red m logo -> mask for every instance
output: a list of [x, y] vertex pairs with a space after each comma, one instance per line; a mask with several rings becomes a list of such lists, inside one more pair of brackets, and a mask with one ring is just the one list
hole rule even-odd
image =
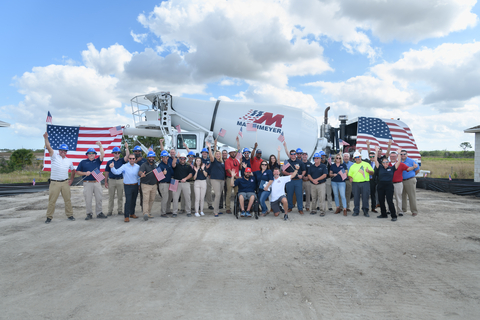
[[274, 116], [273, 117], [273, 113], [267, 112], [265, 112], [263, 116], [260, 118], [254, 121], [254, 123], [259, 124], [265, 122], [265, 125], [271, 126], [275, 121], [275, 127], [281, 128], [282, 126], [282, 120], [284, 117], [284, 115], [278, 114]]

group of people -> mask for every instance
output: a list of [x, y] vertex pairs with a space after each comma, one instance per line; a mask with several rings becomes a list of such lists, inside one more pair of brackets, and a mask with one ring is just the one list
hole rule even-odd
[[[405, 150], [390, 151], [391, 141], [384, 156], [381, 149], [370, 150], [370, 144], [367, 140], [370, 161], [361, 159], [361, 150], [356, 151], [353, 156], [355, 162], [351, 162], [349, 153], [333, 155], [333, 162], [323, 151], [313, 154], [313, 163], [308, 160], [309, 155], [300, 149], [289, 150], [284, 140], [283, 145], [288, 158], [282, 166], [280, 162], [281, 145], [277, 148], [278, 154], [269, 156], [268, 161], [262, 158], [262, 153], [256, 142], [253, 150], [241, 147], [237, 136], [237, 148], [217, 149], [217, 140], [212, 147], [208, 141], [198, 157], [184, 144], [187, 153], [172, 149], [167, 153], [160, 139], [160, 164], [156, 164], [156, 153], [150, 150], [143, 159], [141, 147], [133, 147], [133, 155], [129, 151], [129, 146], [125, 142], [125, 157], [120, 156], [120, 147], [112, 148], [113, 159], [107, 162], [105, 170], [105, 186], [109, 192], [108, 212], [105, 216], [102, 211], [102, 186], [93, 173], [101, 167], [105, 153], [101, 143], [97, 142], [100, 153], [99, 157], [93, 147], [86, 151], [87, 158], [81, 161], [75, 170], [71, 160], [67, 156], [68, 146], [63, 144], [55, 152], [44, 133], [45, 143], [51, 157], [51, 174], [46, 224], [52, 220], [56, 201], [61, 192], [65, 202], [65, 211], [68, 219], [75, 220], [70, 198], [70, 187], [76, 174], [83, 177], [83, 190], [86, 206], [86, 221], [93, 218], [92, 200], [95, 196], [95, 217], [103, 219], [112, 216], [116, 197], [118, 215], [123, 215], [125, 222], [139, 218], [134, 214], [139, 193], [144, 221], [153, 218], [152, 207], [157, 191], [161, 196], [160, 217], [177, 217], [181, 195], [181, 206], [188, 217], [204, 215], [205, 202], [216, 218], [223, 213], [219, 210], [224, 208], [227, 214], [232, 214], [231, 198], [238, 195], [239, 215], [243, 217], [251, 217], [254, 203], [257, 199], [261, 208], [261, 217], [273, 212], [276, 217], [283, 211], [285, 220], [296, 205], [300, 216], [305, 211], [325, 217], [327, 209], [332, 211], [332, 192], [336, 208], [335, 214], [342, 212], [345, 217], [349, 211], [352, 192], [354, 197], [353, 217], [360, 214], [360, 198], [362, 202], [361, 208], [365, 216], [369, 217], [369, 197], [374, 213], [379, 205], [381, 212], [379, 218], [388, 218], [386, 202], [393, 221], [406, 212], [406, 198], [408, 197], [413, 217], [417, 215], [415, 188], [415, 173], [418, 169], [417, 163], [408, 157]], [[397, 203], [396, 209], [393, 203], [394, 195]], [[270, 205], [270, 211], [266, 203], [268, 198]], [[402, 161], [397, 161], [399, 153]], [[71, 171], [70, 179], [67, 171]], [[303, 198], [305, 192], [305, 208]], [[242, 155], [237, 157], [239, 151]]]

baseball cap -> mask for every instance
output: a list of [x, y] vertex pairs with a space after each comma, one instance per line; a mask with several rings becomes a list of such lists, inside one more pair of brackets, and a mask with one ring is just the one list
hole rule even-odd
[[252, 171], [250, 167], [246, 167], [248, 168], [245, 168], [245, 172], [247, 172], [251, 173]]
[[257, 153], [262, 153], [261, 149], [257, 149], [256, 152]]

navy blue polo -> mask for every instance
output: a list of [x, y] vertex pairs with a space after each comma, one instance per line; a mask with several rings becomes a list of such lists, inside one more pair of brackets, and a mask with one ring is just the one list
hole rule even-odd
[[107, 162], [105, 170], [107, 172], [109, 172], [108, 177], [110, 179], [123, 179], [123, 174], [121, 174], [117, 175], [112, 172], [110, 167], [110, 163], [114, 162], [114, 168], [119, 169], [122, 165], [126, 163], [123, 157], [122, 157], [117, 160], [111, 159], [111, 160]]
[[253, 175], [246, 179], [244, 177], [236, 179], [234, 183], [234, 186], [238, 186], [238, 192], [255, 192], [257, 185], [256, 179]]
[[159, 181], [161, 183], [170, 183], [173, 174], [173, 170], [171, 166], [167, 164], [165, 164], [162, 160], [158, 166], [157, 168], [160, 168], [162, 172], [166, 169], [167, 173], [165, 174], [165, 178]]
[[[324, 174], [329, 174], [328, 170], [325, 164], [321, 163], [320, 164], [318, 167], [314, 164], [310, 167], [308, 174], [314, 179], [316, 179], [323, 175]], [[322, 183], [326, 181], [326, 177], [325, 179], [319, 180], [318, 183]], [[312, 184], [314, 183], [310, 181]]]
[[[102, 162], [99, 157], [98, 157], [91, 161], [89, 159], [85, 159], [81, 161], [77, 167], [76, 171], [86, 172], [90, 171], [91, 172], [97, 169], [101, 170], [100, 169]], [[89, 175], [84, 178], [85, 181], [92, 181], [97, 180], [92, 176], [94, 175]]]

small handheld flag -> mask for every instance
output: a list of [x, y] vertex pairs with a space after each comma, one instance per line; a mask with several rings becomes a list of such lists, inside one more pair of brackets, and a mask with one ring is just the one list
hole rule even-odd
[[328, 162], [331, 166], [332, 163], [331, 154], [330, 154], [328, 160]]
[[243, 127], [241, 127], [239, 131], [238, 135], [243, 138]]
[[358, 172], [362, 174], [365, 179], [365, 173], [363, 165], [362, 165], [358, 171]]
[[450, 173], [449, 175], [449, 180], [451, 181], [452, 180], [451, 175]]
[[247, 129], [247, 131], [257, 131], [256, 124], [251, 123], [247, 123], [246, 127]]
[[172, 178], [169, 186], [169, 190], [173, 192], [176, 192], [178, 188], [178, 180]]
[[35, 182], [36, 184], [35, 179], [34, 177], [33, 181], [32, 185], [33, 183], [33, 186], [35, 186]]
[[286, 161], [282, 167], [282, 171], [285, 171], [289, 166], [290, 168], [290, 164], [287, 160], [287, 163]]
[[153, 148], [153, 143], [149, 148], [148, 150], [150, 151], [154, 151]]
[[222, 128], [221, 128], [218, 135], [222, 137], [224, 137], [226, 133], [226, 130]]
[[427, 176], [427, 173], [424, 173], [424, 178], [428, 177]]
[[346, 180], [347, 179], [347, 175], [344, 169], [342, 169], [339, 173], [340, 177], [341, 175], [342, 180]]
[[158, 169], [160, 168], [157, 168], [153, 170], [153, 172], [158, 182], [159, 181], [160, 181], [164, 179], [165, 177], [164, 173], [162, 173], [164, 172]]
[[100, 172], [98, 168], [97, 168], [91, 172], [92, 176], [98, 181], [96, 182], [100, 182], [105, 178], [104, 175]]
[[48, 111], [47, 117], [46, 119], [46, 123], [48, 123], [52, 124], [52, 116], [50, 112]]
[[111, 136], [115, 136], [123, 133], [123, 129], [122, 126], [115, 126], [117, 127], [113, 127], [109, 129], [110, 134]]
[[178, 133], [181, 133], [181, 129], [180, 124], [175, 127], [176, 128]]
[[237, 152], [237, 154], [235, 158], [236, 160], [241, 161], [242, 157], [242, 154], [239, 152]]
[[285, 139], [283, 131], [279, 136], [278, 139], [282, 144], [285, 140]]
[[339, 144], [343, 146], [349, 146], [349, 144], [341, 139], [339, 139]]

